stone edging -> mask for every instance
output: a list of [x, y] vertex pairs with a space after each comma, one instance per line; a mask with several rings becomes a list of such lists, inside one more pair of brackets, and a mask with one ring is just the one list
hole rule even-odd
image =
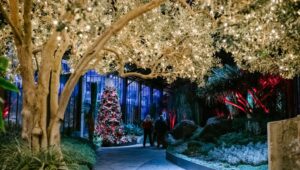
[[179, 157], [168, 151], [166, 151], [166, 159], [175, 164], [187, 170], [215, 170], [192, 162], [185, 159]]

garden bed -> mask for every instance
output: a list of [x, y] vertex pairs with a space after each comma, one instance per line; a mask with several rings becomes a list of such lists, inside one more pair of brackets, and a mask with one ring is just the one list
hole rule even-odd
[[183, 168], [188, 169], [210, 170], [268, 170], [268, 166], [266, 165], [255, 166], [247, 165], [241, 165], [233, 166], [227, 163], [211, 161], [208, 161], [191, 157], [189, 157], [185, 155], [177, 153], [173, 151], [167, 150], [166, 156], [167, 160], [168, 160], [177, 165]]
[[[267, 144], [264, 136], [259, 136], [251, 137], [246, 134], [234, 132], [225, 134], [219, 137], [217, 141], [213, 143], [207, 142], [202, 141], [198, 139], [196, 140], [188, 140], [178, 145], [174, 146], [170, 146], [167, 151], [168, 159], [176, 164], [183, 165], [194, 164], [208, 168], [212, 169], [233, 170], [268, 170], [267, 162], [268, 158], [267, 151]], [[181, 163], [186, 161], [191, 163]], [[185, 169], [187, 167], [181, 166]]]
[[[20, 139], [20, 129], [14, 130], [8, 129], [6, 134], [2, 133], [0, 135], [0, 169], [6, 170], [15, 169], [57, 169], [61, 166], [61, 162], [59, 153], [54, 149], [50, 148], [49, 150], [33, 154], [32, 153], [29, 147], [27, 147], [26, 143]], [[63, 155], [63, 160], [69, 169], [78, 170], [87, 170], [92, 169], [96, 161], [96, 157], [95, 148], [93, 144], [88, 141], [84, 139], [67, 137], [62, 137], [61, 148]]]

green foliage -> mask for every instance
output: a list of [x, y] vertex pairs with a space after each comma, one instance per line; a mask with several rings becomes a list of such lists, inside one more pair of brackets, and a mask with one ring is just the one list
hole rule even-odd
[[240, 132], [245, 130], [245, 125], [246, 123], [249, 119], [245, 117], [236, 117], [238, 118], [234, 118], [232, 121], [232, 130], [236, 132]]
[[[250, 142], [256, 143], [260, 141], [265, 141], [266, 139], [266, 135], [265, 131], [267, 126], [267, 120], [262, 123], [259, 121], [257, 121], [261, 119], [250, 119], [242, 117], [240, 118], [236, 118], [232, 120], [225, 120], [221, 119], [219, 123], [214, 124], [206, 125], [201, 133], [197, 138], [200, 141], [208, 143], [214, 143], [219, 145], [223, 143], [226, 144], [230, 145], [237, 144], [244, 145], [242, 144], [247, 144]], [[253, 122], [258, 123], [259, 127], [259, 132], [261, 133], [255, 133], [251, 131], [247, 130], [247, 125], [250, 124], [255, 123]]]
[[8, 59], [2, 56], [0, 56], [0, 74], [2, 77], [0, 77], [0, 88], [4, 88], [2, 89], [13, 91], [18, 92], [18, 88], [14, 85], [5, 79], [3, 76], [3, 74], [5, 74], [9, 64]]
[[14, 141], [16, 139], [20, 139], [21, 133], [20, 134], [21, 130], [21, 127], [19, 125], [11, 124], [7, 124], [6, 123], [5, 128], [8, 129], [9, 133], [0, 133], [0, 148], [4, 145], [11, 141]]
[[188, 156], [192, 156], [207, 155], [209, 151], [213, 149], [215, 146], [215, 144], [211, 143], [206, 143], [198, 141], [193, 140], [189, 142], [188, 141], [187, 150], [184, 151], [183, 154]]
[[[63, 155], [63, 161], [60, 159], [60, 155], [58, 151], [53, 148], [34, 154], [33, 154], [28, 146], [19, 138], [20, 134], [19, 128], [14, 128], [17, 130], [9, 130], [9, 133], [2, 134], [0, 137], [0, 170], [32, 170], [36, 169], [53, 170], [66, 167], [65, 165], [70, 169], [79, 170], [92, 169], [93, 164], [96, 162], [96, 156], [91, 144], [84, 140], [69, 138], [63, 138], [61, 147]], [[61, 163], [65, 162], [65, 164]]]
[[1, 77], [0, 78], [0, 88], [2, 88], [6, 90], [17, 92], [19, 91], [17, 87], [10, 82], [5, 79]]
[[216, 143], [217, 139], [222, 135], [232, 131], [232, 122], [229, 120], [220, 120], [220, 123], [215, 124], [207, 125], [204, 127], [202, 132], [199, 136], [198, 139], [201, 141], [205, 142]]
[[63, 138], [61, 146], [62, 146], [62, 152], [64, 156], [64, 160], [70, 165], [72, 165], [76, 164], [80, 166], [84, 166], [84, 165], [92, 169], [92, 166], [95, 164], [96, 160], [96, 156], [95, 152], [92, 148], [93, 146], [88, 142], [84, 140], [75, 139], [71, 138]]
[[17, 140], [13, 141], [15, 142], [11, 142], [1, 147], [1, 153], [0, 162], [2, 162], [1, 167], [1, 169], [8, 170], [20, 170], [39, 169], [43, 169], [48, 170], [57, 169], [61, 166], [61, 162], [60, 160], [58, 151], [55, 150], [51, 148], [49, 150], [40, 152], [35, 154], [32, 153], [30, 149], [26, 144], [21, 141]]
[[143, 135], [143, 129], [137, 125], [131, 124], [125, 124], [124, 127], [124, 131], [125, 135], [130, 135], [139, 136]]
[[93, 143], [98, 147], [101, 147], [102, 145], [102, 137], [99, 135], [94, 135], [93, 139]]
[[6, 71], [8, 67], [9, 63], [7, 59], [8, 58], [6, 58], [2, 56], [0, 56], [0, 72], [6, 72]]
[[[9, 65], [8, 59], [0, 55], [0, 88], [11, 91], [18, 92], [18, 88], [10, 82], [4, 78], [4, 76]], [[2, 104], [3, 102], [0, 96], [0, 132], [5, 132], [4, 122], [3, 117], [3, 115], [2, 110], [3, 112]]]
[[267, 136], [263, 135], [255, 135], [257, 136], [248, 133], [238, 132], [231, 132], [233, 133], [228, 133], [223, 135], [218, 138], [217, 143], [218, 145], [227, 146], [229, 147], [235, 145], [246, 145], [250, 143], [250, 142], [255, 143], [262, 142], [266, 142], [267, 138]]
[[4, 123], [3, 114], [2, 104], [0, 102], [0, 133], [3, 132], [5, 132], [5, 127]]
[[[211, 151], [218, 150], [223, 150], [223, 148], [231, 148], [236, 146], [237, 148], [241, 148], [249, 146], [249, 145], [254, 146], [258, 144], [266, 143], [267, 139], [268, 138], [264, 135], [252, 135], [248, 133], [242, 132], [230, 132], [232, 133], [227, 133], [222, 135], [218, 137], [214, 143], [200, 141], [198, 140], [191, 140], [187, 142], [187, 149], [182, 152], [182, 154], [192, 157], [200, 158], [204, 160], [212, 161], [216, 159], [212, 157], [211, 156]], [[244, 156], [248, 156], [246, 155], [238, 154], [237, 157]], [[221, 159], [219, 160], [223, 160], [223, 159], [220, 155], [216, 157]], [[227, 152], [224, 152], [224, 157], [226, 153]]]
[[237, 90], [237, 88], [240, 84], [242, 79], [243, 79], [243, 75], [239, 68], [235, 66], [231, 66], [226, 64], [223, 66], [225, 67], [212, 69], [212, 73], [208, 79], [205, 86], [197, 89], [197, 95], [200, 97], [205, 98], [207, 103], [209, 104], [213, 104], [217, 102], [218, 102], [219, 97], [217, 96], [227, 96], [232, 95], [230, 90]]
[[[187, 81], [182, 80], [178, 80], [177, 85], [178, 83], [179, 87], [175, 87], [173, 88], [174, 90], [172, 97], [170, 97], [169, 108], [177, 114], [177, 118], [176, 116], [177, 121], [180, 121], [186, 119], [192, 119], [194, 115], [198, 114], [200, 110], [196, 110], [195, 107], [198, 103], [198, 99], [195, 93], [197, 87], [192, 84], [188, 83], [185, 82]], [[181, 85], [184, 84], [186, 85]]]

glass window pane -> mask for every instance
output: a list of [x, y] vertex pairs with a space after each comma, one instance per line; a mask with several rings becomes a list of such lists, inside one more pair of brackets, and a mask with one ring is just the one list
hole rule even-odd
[[151, 113], [149, 113], [150, 109], [150, 88], [148, 86], [144, 85], [142, 85], [141, 98], [141, 117], [142, 121], [146, 116], [146, 115]]
[[127, 109], [125, 121], [127, 123], [133, 123], [136, 117], [138, 117], [138, 87], [138, 83], [134, 81], [130, 81], [128, 82], [127, 91], [127, 96], [126, 101], [127, 107], [126, 107]]

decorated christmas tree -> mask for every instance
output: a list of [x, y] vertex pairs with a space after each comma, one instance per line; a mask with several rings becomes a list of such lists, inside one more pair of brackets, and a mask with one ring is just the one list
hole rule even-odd
[[102, 94], [101, 99], [100, 109], [98, 114], [95, 132], [95, 136], [97, 137], [101, 137], [103, 146], [107, 146], [112, 145], [116, 145], [129, 142], [128, 141], [128, 140], [124, 133], [124, 129], [122, 125], [122, 114], [120, 110], [120, 106], [117, 93], [115, 88], [113, 85], [112, 80], [108, 79], [106, 82], [106, 86]]

